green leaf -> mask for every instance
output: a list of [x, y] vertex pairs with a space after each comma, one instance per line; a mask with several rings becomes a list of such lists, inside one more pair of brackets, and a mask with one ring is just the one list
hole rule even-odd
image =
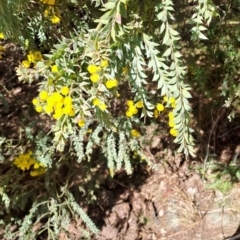
[[192, 98], [192, 96], [187, 90], [183, 89], [182, 92], [183, 96], [186, 98]]
[[172, 48], [170, 47], [164, 52], [163, 56], [166, 57], [168, 57], [171, 53], [172, 52]]

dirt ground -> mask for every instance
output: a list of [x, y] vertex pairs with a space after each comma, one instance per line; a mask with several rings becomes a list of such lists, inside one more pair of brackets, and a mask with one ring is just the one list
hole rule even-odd
[[[113, 178], [108, 178], [96, 193], [97, 201], [89, 206], [88, 213], [101, 231], [98, 235], [91, 239], [100, 240], [173, 240], [177, 239], [188, 240], [200, 239], [205, 240], [240, 239], [240, 238], [228, 238], [238, 234], [238, 229], [240, 225], [240, 190], [238, 181], [232, 181], [231, 175], [216, 181], [217, 168], [213, 163], [218, 162], [218, 167], [226, 167], [232, 159], [237, 158], [240, 130], [233, 131], [220, 138], [216, 137], [233, 129], [234, 125], [229, 124], [224, 111], [215, 108], [210, 119], [202, 129], [196, 125], [198, 154], [197, 159], [186, 159], [180, 154], [175, 154], [173, 142], [161, 134], [152, 135], [154, 126], [148, 126], [146, 136], [151, 143], [146, 149], [146, 153], [151, 155], [154, 164], [150, 167], [144, 164], [136, 164], [133, 175], [127, 176], [125, 172], [120, 172]], [[25, 121], [30, 121], [35, 117], [33, 109], [26, 116], [24, 109], [28, 108], [32, 97], [37, 92], [36, 87], [17, 82], [14, 69], [23, 58], [22, 52], [12, 44], [5, 43], [7, 50], [0, 61], [0, 116], [1, 122], [0, 127], [1, 135], [7, 135], [18, 139], [19, 127], [24, 126]], [[64, 234], [58, 238], [64, 240]], [[196, 117], [201, 117], [198, 110]], [[195, 103], [199, 96], [195, 96]]]

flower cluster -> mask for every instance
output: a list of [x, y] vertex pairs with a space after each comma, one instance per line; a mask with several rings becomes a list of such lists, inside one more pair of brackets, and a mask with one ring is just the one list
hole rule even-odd
[[46, 171], [45, 166], [37, 161], [37, 160], [33, 158], [32, 153], [30, 150], [29, 152], [25, 154], [21, 154], [17, 157], [14, 159], [13, 164], [15, 165], [23, 171], [33, 169], [30, 171], [30, 175], [34, 177], [37, 176], [44, 174]]
[[52, 8], [51, 6], [47, 8], [44, 12], [44, 16], [50, 20], [53, 24], [58, 24], [61, 20], [59, 11], [56, 12], [58, 13], [54, 13], [54, 11], [53, 6]]
[[[154, 117], [156, 118], [158, 117], [160, 112], [164, 111], [165, 107], [167, 107], [169, 106], [174, 109], [176, 107], [176, 103], [174, 98], [173, 97], [167, 98], [165, 95], [163, 98], [163, 103], [166, 103], [166, 106], [165, 106], [161, 103], [157, 103], [154, 110]], [[175, 125], [173, 112], [169, 112], [168, 116], [169, 120], [168, 119], [168, 124], [170, 128], [170, 134], [175, 137], [178, 135], [178, 131], [175, 129]]]
[[108, 89], [113, 89], [111, 88], [117, 87], [118, 83], [119, 82], [115, 79], [111, 79], [107, 80], [105, 84]]
[[53, 73], [57, 73], [59, 70], [58, 71], [58, 66], [57, 65], [53, 65], [51, 68], [51, 70]]
[[39, 0], [45, 4], [49, 6], [47, 8], [44, 12], [44, 16], [50, 20], [53, 24], [56, 24], [60, 22], [61, 20], [59, 10], [55, 7], [56, 1], [56, 0]]
[[163, 104], [159, 103], [157, 103], [154, 110], [154, 117], [157, 118], [158, 117], [160, 112], [164, 111], [165, 108]]
[[134, 115], [136, 115], [138, 113], [138, 109], [143, 108], [144, 106], [143, 102], [141, 100], [137, 102], [134, 105], [134, 101], [130, 100], [129, 99], [126, 103], [126, 104], [128, 107], [128, 108], [125, 114], [126, 114], [126, 116], [130, 118], [131, 117]]
[[[102, 60], [100, 64], [98, 65], [92, 64], [88, 65], [87, 69], [90, 74], [90, 80], [94, 83], [98, 83], [101, 78], [103, 74], [104, 70], [105, 69], [107, 68], [109, 64], [107, 60]], [[118, 82], [115, 78], [106, 80], [105, 85], [108, 89], [113, 89], [111, 88], [117, 87], [118, 83]]]
[[168, 116], [169, 120], [168, 124], [170, 128], [170, 134], [175, 137], [178, 135], [178, 131], [174, 128], [175, 126], [174, 117], [173, 112], [169, 112]]
[[34, 98], [32, 102], [35, 107], [36, 111], [40, 113], [44, 112], [50, 115], [52, 114], [53, 118], [57, 120], [61, 118], [63, 115], [67, 115], [71, 117], [75, 115], [75, 113], [72, 102], [72, 98], [68, 95], [69, 93], [69, 89], [67, 86], [63, 86], [60, 91], [60, 93], [58, 92], [54, 92], [50, 94], [46, 91], [44, 90], [40, 92], [38, 98]]
[[175, 98], [171, 97], [169, 99], [165, 96], [164, 95], [163, 101], [167, 103], [168, 104], [170, 104], [172, 108], [175, 108], [176, 107]]
[[90, 74], [90, 80], [94, 83], [98, 82], [100, 79], [102, 74], [102, 70], [106, 68], [108, 66], [108, 62], [107, 60], [103, 60], [100, 65], [100, 66], [92, 64], [88, 65], [87, 69]]
[[77, 122], [79, 127], [84, 127], [85, 125], [85, 120], [83, 119], [79, 119], [78, 122]]
[[0, 39], [4, 39], [4, 33], [0, 32]]
[[92, 102], [94, 103], [92, 104], [100, 109], [100, 110], [105, 111], [107, 108], [107, 106], [104, 102], [97, 98], [94, 98]]
[[34, 51], [33, 53], [31, 50], [27, 56], [27, 59], [22, 61], [22, 65], [26, 68], [30, 68], [32, 64], [34, 65], [38, 62], [36, 61], [41, 61], [42, 59], [42, 55], [40, 51]]

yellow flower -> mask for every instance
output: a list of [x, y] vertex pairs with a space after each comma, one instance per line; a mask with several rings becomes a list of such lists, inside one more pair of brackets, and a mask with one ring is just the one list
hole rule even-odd
[[164, 106], [162, 104], [158, 103], [156, 106], [157, 110], [160, 112], [164, 110]]
[[56, 102], [56, 103], [52, 105], [53, 104], [48, 104], [51, 106], [55, 105], [54, 106], [55, 109], [62, 108], [64, 103], [64, 101], [59, 101], [61, 102]]
[[101, 67], [104, 68], [108, 66], [109, 65], [108, 60], [102, 60], [101, 63]]
[[47, 102], [49, 105], [53, 106], [58, 103], [62, 103], [63, 101], [63, 97], [60, 93], [56, 92], [52, 92], [54, 93], [52, 95], [48, 97]]
[[44, 90], [40, 92], [39, 95], [40, 101], [44, 102], [45, 101], [47, 100], [48, 96], [48, 92]]
[[51, 16], [51, 21], [54, 25], [55, 24], [59, 23], [61, 19], [57, 16], [55, 14], [52, 18]]
[[38, 105], [37, 105], [35, 109], [36, 109], [37, 112], [41, 113], [43, 111], [42, 106]]
[[93, 74], [90, 76], [90, 80], [94, 83], [98, 82], [100, 78], [101, 77], [97, 74]]
[[163, 100], [164, 102], [168, 102], [168, 98], [165, 96], [164, 95]]
[[72, 98], [70, 96], [66, 96], [63, 101], [65, 106], [70, 105], [72, 105]]
[[29, 62], [31, 63], [35, 63], [35, 57], [33, 53], [32, 52], [31, 50], [27, 56]]
[[30, 172], [30, 175], [33, 177], [39, 176], [44, 174], [46, 171], [46, 169], [42, 167], [40, 168], [39, 168]]
[[22, 60], [22, 64], [25, 68], [29, 68], [31, 65], [31, 64], [29, 60], [24, 60], [23, 62]]
[[175, 137], [178, 135], [178, 131], [176, 129], [172, 128], [170, 130], [170, 134]]
[[137, 137], [141, 136], [139, 132], [135, 129], [132, 129], [131, 132], [131, 136], [133, 137]]
[[128, 110], [127, 109], [126, 113], [125, 113], [128, 118], [129, 116], [129, 118], [133, 116], [133, 113]]
[[154, 112], [154, 118], [158, 118], [159, 114], [159, 112], [155, 107]]
[[103, 102], [99, 102], [101, 103], [97, 106], [103, 111], [105, 111], [107, 107], [107, 105]]
[[87, 68], [87, 69], [90, 74], [94, 74], [100, 71], [102, 69], [98, 66], [90, 64]]
[[128, 110], [134, 114], [137, 114], [138, 113], [138, 109], [134, 106], [130, 106]]
[[73, 111], [73, 109], [72, 105], [66, 105], [62, 110], [63, 114], [70, 115], [72, 115]]
[[129, 107], [134, 105], [134, 102], [131, 100], [127, 100], [126, 106], [127, 105]]
[[107, 82], [105, 84], [108, 89], [110, 89], [116, 87], [118, 85], [118, 81], [115, 79], [109, 79], [111, 80], [107, 80]]
[[98, 106], [102, 111], [105, 111], [107, 107], [107, 106], [104, 102], [97, 98], [94, 98], [93, 100], [93, 104], [94, 106]]
[[137, 110], [136, 106], [130, 104], [132, 103], [130, 101], [129, 107], [125, 114], [126, 114], [127, 117], [132, 117], [133, 115], [138, 113], [138, 108]]
[[42, 163], [38, 162], [36, 162], [33, 167], [35, 169], [42, 168], [40, 167], [45, 167]]
[[72, 107], [72, 109], [69, 114], [69, 116], [73, 117], [75, 115], [75, 111]]
[[53, 73], [57, 73], [58, 71], [58, 66], [57, 65], [53, 65], [51, 68], [51, 70]]
[[173, 128], [175, 125], [174, 121], [170, 120], [168, 124], [169, 126], [169, 127]]
[[53, 95], [54, 100], [55, 98], [55, 103], [62, 103], [64, 100], [63, 96], [59, 93], [58, 92], [54, 92]]
[[35, 97], [32, 101], [33, 105], [35, 106], [39, 104], [39, 100], [36, 98]]
[[144, 105], [142, 100], [140, 100], [134, 105], [138, 108], [143, 108]]
[[169, 103], [170, 103], [172, 108], [175, 108], [176, 106], [175, 98], [174, 97], [170, 97], [169, 99]]
[[59, 109], [55, 109], [55, 115], [54, 113], [53, 118], [57, 120], [61, 118], [63, 114], [62, 109], [63, 108], [57, 108]]
[[93, 105], [95, 106], [99, 106], [100, 102], [101, 101], [97, 98], [94, 98], [93, 101]]
[[85, 126], [85, 122], [84, 119], [80, 119], [78, 122], [78, 126], [80, 127], [84, 127]]
[[169, 120], [173, 120], [174, 118], [174, 116], [173, 112], [169, 112], [169, 115], [168, 113]]
[[55, 105], [55, 100], [52, 94], [51, 96], [49, 96], [47, 100], [47, 104], [53, 106]]
[[67, 86], [63, 86], [61, 89], [61, 93], [66, 96], [66, 94], [67, 96], [69, 92], [69, 88]]
[[4, 39], [4, 35], [1, 31], [0, 34], [0, 39]]
[[44, 107], [44, 111], [48, 114], [51, 114], [53, 111], [53, 107], [51, 105], [47, 105]]
[[31, 166], [35, 164], [36, 162], [36, 160], [32, 157], [32, 153], [30, 150], [29, 152], [25, 154], [21, 154], [17, 157], [14, 159], [13, 164], [17, 166], [19, 168], [24, 171], [27, 170], [29, 170]]
[[33, 53], [35, 61], [38, 61], [42, 60], [42, 55], [40, 51], [36, 51]]

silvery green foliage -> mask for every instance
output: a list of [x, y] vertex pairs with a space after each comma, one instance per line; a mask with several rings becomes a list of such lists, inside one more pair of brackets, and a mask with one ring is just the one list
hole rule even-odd
[[194, 0], [194, 2], [198, 2], [197, 3], [194, 10], [194, 14], [192, 15], [191, 19], [193, 26], [191, 29], [192, 35], [192, 40], [196, 40], [201, 39], [206, 40], [208, 39], [204, 32], [208, 30], [206, 26], [209, 26], [213, 16], [217, 16], [217, 12], [215, 7], [212, 2], [213, 1], [205, 0]]
[[32, 132], [32, 128], [34, 128], [34, 125], [30, 126], [32, 127], [27, 127], [25, 128], [26, 138], [36, 145], [35, 146], [34, 157], [41, 163], [48, 168], [51, 168], [53, 159], [53, 156], [55, 151], [55, 147], [51, 144], [51, 137], [42, 132], [38, 132], [38, 133], [35, 137]]
[[77, 161], [80, 163], [85, 157], [84, 149], [84, 145], [83, 140], [84, 142], [84, 137], [86, 129], [85, 128], [83, 129], [83, 128], [81, 129], [71, 136], [71, 138], [73, 145], [75, 151], [77, 156]]
[[89, 138], [87, 143], [86, 150], [85, 152], [88, 159], [90, 162], [92, 155], [94, 146], [98, 145], [102, 145], [100, 144], [101, 138], [99, 136], [100, 132], [103, 130], [103, 126], [99, 125], [93, 130], [93, 131]]
[[34, 207], [30, 209], [29, 214], [25, 216], [22, 223], [20, 228], [19, 229], [19, 240], [25, 240], [27, 236], [27, 238], [28, 238], [32, 236], [33, 234], [32, 229], [33, 219], [36, 213], [37, 209], [37, 208], [35, 205]]
[[93, 222], [85, 212], [79, 205], [80, 204], [77, 204], [72, 195], [69, 191], [67, 194], [69, 204], [73, 211], [78, 214], [86, 225], [93, 233], [97, 234], [99, 231], [95, 224]]
[[[70, 37], [70, 33], [69, 29], [73, 29], [79, 32], [86, 32], [92, 20], [90, 18], [88, 6], [94, 11], [95, 9], [90, 5], [90, 1], [86, 3], [73, 0], [67, 0], [62, 3], [59, 2], [53, 7], [55, 12], [57, 11], [60, 15], [62, 21], [64, 21], [64, 25], [62, 24], [55, 25], [45, 16], [44, 12], [47, 8], [49, 11], [49, 5], [44, 3], [40, 0], [28, 2], [24, 0], [8, 1], [0, 0], [0, 32], [4, 32], [5, 36], [12, 39], [16, 43], [20, 43], [24, 49], [32, 49], [38, 47], [36, 41], [40, 43], [41, 47], [49, 49], [53, 43], [56, 43], [57, 38], [63, 35]], [[96, 1], [96, 6], [99, 6], [100, 1]], [[85, 14], [79, 14], [79, 10], [83, 13]], [[73, 9], [78, 9], [78, 11], [74, 11]]]
[[111, 170], [115, 169], [115, 162], [117, 159], [117, 154], [116, 139], [114, 135], [114, 133], [110, 133], [107, 137], [107, 143], [106, 141], [107, 145], [106, 156], [107, 156], [108, 164], [107, 164], [109, 169]]
[[[97, 28], [100, 32], [99, 35], [114, 42], [113, 47], [116, 45], [114, 63], [120, 66], [114, 67], [115, 75], [120, 67], [126, 63], [130, 64], [130, 73], [129, 71], [130, 82], [133, 92], [136, 92], [135, 99], [142, 99], [147, 107], [145, 114], [147, 116], [152, 116], [152, 105], [149, 100], [149, 95], [144, 87], [152, 81], [156, 83], [161, 96], [174, 97], [176, 100], [176, 107], [173, 112], [174, 114], [175, 127], [178, 132], [175, 142], [180, 145], [178, 151], [182, 151], [187, 155], [195, 156], [194, 141], [191, 134], [193, 131], [189, 126], [191, 107], [188, 99], [191, 98], [190, 90], [190, 86], [184, 82], [184, 77], [186, 73], [186, 68], [183, 63], [179, 45], [180, 37], [179, 33], [173, 28], [174, 20], [174, 3], [170, 0], [164, 0], [154, 6], [155, 14], [155, 20], [159, 25], [160, 29], [158, 30], [159, 34], [156, 35], [156, 29], [150, 31], [144, 27], [144, 22], [140, 15], [128, 13], [129, 22], [123, 23], [127, 15], [127, 8], [131, 1], [121, 0], [113, 0], [103, 5], [103, 9], [104, 13], [101, 18], [96, 21], [100, 23]], [[204, 20], [209, 24], [215, 9], [206, 1], [199, 1], [197, 7], [198, 13], [193, 18], [198, 30], [191, 29], [197, 33], [200, 38], [203, 38], [202, 30], [206, 30], [201, 24]], [[148, 71], [151, 71], [153, 76], [149, 81]], [[131, 37], [128, 35], [131, 30]]]
[[[59, 234], [63, 231], [68, 235], [68, 228], [71, 223], [71, 219], [74, 218], [80, 217], [90, 231], [95, 234], [99, 231], [95, 225], [82, 208], [76, 202], [74, 198], [70, 192], [63, 188], [64, 190], [61, 195], [64, 199], [64, 201], [60, 201], [60, 199], [49, 198], [49, 200], [43, 201], [39, 203], [36, 202], [32, 207], [29, 212], [24, 218], [19, 229], [19, 239], [21, 240], [30, 239], [34, 239], [43, 232], [47, 233], [49, 239], [55, 240], [59, 239]], [[88, 231], [80, 228], [78, 229], [79, 233], [86, 237], [90, 237], [91, 233]], [[47, 217], [47, 222], [41, 224], [41, 220]], [[33, 230], [33, 226], [38, 226], [36, 225], [40, 224], [38, 229]], [[42, 211], [43, 207], [46, 210]], [[70, 232], [69, 235], [74, 234]]]
[[120, 132], [119, 135], [119, 145], [118, 158], [114, 161], [116, 161], [117, 169], [120, 169], [121, 165], [125, 164], [124, 165], [125, 168], [127, 173], [130, 174], [132, 173], [132, 170], [130, 160], [130, 152], [129, 143], [124, 132]]
[[[32, 71], [31, 74], [25, 74], [20, 67], [18, 71], [19, 79], [29, 78], [32, 82], [32, 78], [41, 75], [47, 79], [51, 78], [54, 79], [55, 75], [49, 71], [48, 65], [56, 64], [63, 69], [56, 84], [69, 84], [72, 78], [72, 87], [79, 100], [77, 108], [82, 116], [91, 118], [96, 114], [96, 119], [104, 126], [108, 126], [113, 132], [116, 131], [116, 127], [113, 123], [113, 119], [110, 112], [91, 111], [91, 102], [93, 98], [100, 95], [105, 102], [109, 102], [109, 93], [106, 88], [89, 84], [89, 76], [86, 72], [86, 66], [91, 59], [91, 63], [97, 62], [101, 59], [110, 59], [109, 72], [105, 75], [120, 80], [122, 78], [121, 71], [124, 67], [128, 67], [128, 72], [125, 78], [133, 95], [135, 101], [142, 100], [145, 107], [142, 112], [141, 117], [145, 119], [153, 116], [154, 103], [152, 100], [153, 96], [148, 92], [148, 85], [157, 89], [156, 95], [161, 96], [174, 97], [176, 101], [176, 107], [173, 112], [174, 116], [175, 128], [178, 133], [175, 142], [179, 144], [179, 152], [183, 151], [186, 155], [190, 155], [194, 156], [194, 141], [192, 135], [193, 130], [189, 126], [191, 107], [189, 102], [191, 87], [183, 81], [186, 74], [186, 68], [183, 63], [183, 58], [180, 47], [180, 36], [177, 30], [176, 23], [174, 17], [174, 5], [172, 0], [164, 0], [159, 3], [153, 3], [149, 1], [144, 2], [145, 6], [143, 16], [140, 13], [141, 9], [135, 6], [132, 1], [122, 0], [112, 0], [102, 5], [101, 11], [104, 12], [100, 18], [95, 20], [98, 25], [86, 34], [81, 32], [76, 36], [71, 35], [73, 39], [68, 39], [63, 37], [59, 44], [56, 45], [51, 54], [45, 55], [50, 60], [37, 63], [36, 67], [37, 71]], [[202, 32], [206, 30], [205, 23], [209, 24], [215, 12], [212, 4], [205, 0], [199, 0], [195, 9], [197, 12], [193, 15], [192, 19], [194, 26], [191, 30], [198, 38], [203, 39], [205, 35]], [[61, 122], [57, 123], [54, 130], [55, 134], [54, 140], [57, 144], [57, 149], [62, 151], [66, 140], [73, 131], [72, 122], [66, 119], [66, 123]], [[86, 152], [88, 159], [92, 152], [93, 142], [90, 138]], [[146, 17], [150, 10], [154, 20], [150, 28]], [[42, 82], [40, 89], [46, 89], [48, 85], [46, 82]], [[93, 1], [98, 5], [100, 2]]]
[[119, 170], [124, 167], [125, 171], [126, 170], [127, 174], [131, 174], [132, 172], [132, 168], [130, 160], [130, 152], [131, 150], [129, 146], [129, 141], [127, 135], [126, 137], [126, 132], [122, 131], [117, 134], [112, 133], [105, 137], [107, 138], [105, 147], [103, 147], [103, 151], [107, 159], [108, 167], [110, 171], [110, 173], [113, 177], [115, 171]]
[[[133, 170], [131, 162], [132, 153], [135, 152], [139, 157], [145, 161], [150, 165], [150, 161], [149, 160], [142, 151], [142, 150], [139, 144], [139, 140], [134, 138], [130, 136], [129, 129], [132, 129], [132, 125], [131, 121], [125, 121], [122, 125], [122, 120], [120, 117], [118, 120], [118, 132], [103, 135], [103, 140], [104, 144], [101, 146], [103, 152], [107, 159], [107, 164], [110, 171], [111, 176], [113, 176], [115, 172], [123, 168], [124, 168], [127, 174], [131, 174]], [[136, 120], [135, 123], [139, 123], [139, 120]]]
[[[139, 140], [134, 138], [130, 134], [130, 129], [132, 129], [132, 124], [130, 120], [126, 120], [121, 117], [115, 119], [114, 123], [118, 131], [113, 132], [103, 126], [99, 122], [95, 129], [90, 129], [90, 124], [94, 124], [92, 120], [88, 121], [84, 127], [79, 130], [75, 130], [73, 135], [70, 136], [71, 141], [79, 162], [83, 160], [91, 160], [94, 155], [94, 150], [98, 147], [101, 149], [107, 161], [107, 165], [109, 169], [112, 176], [116, 173], [114, 172], [124, 168], [128, 174], [132, 174], [131, 157], [131, 153], [134, 152], [139, 156], [150, 164], [150, 163], [144, 154], [139, 144]], [[139, 124], [139, 118], [134, 121]]]

